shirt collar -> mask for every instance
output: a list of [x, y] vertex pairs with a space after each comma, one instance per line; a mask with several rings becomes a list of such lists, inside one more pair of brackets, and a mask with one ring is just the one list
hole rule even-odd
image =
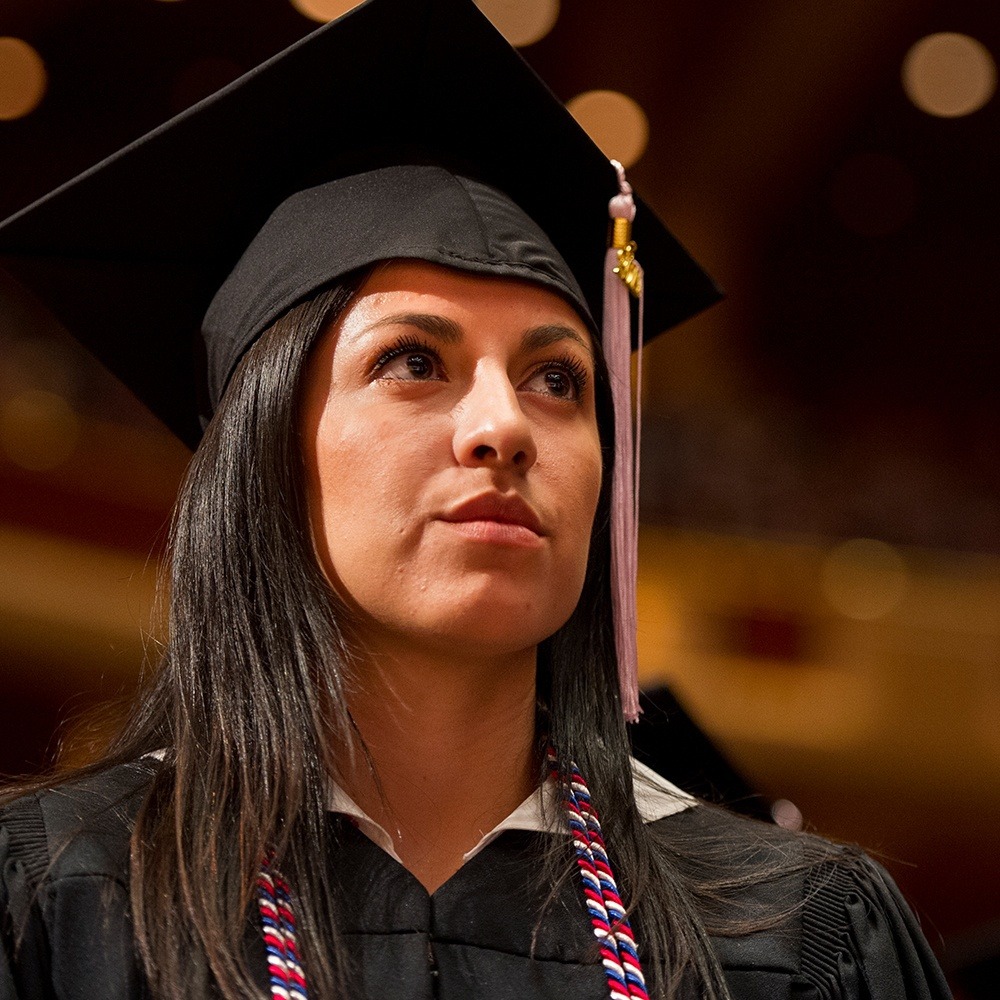
[[[463, 855], [463, 861], [469, 861], [506, 830], [541, 832], [557, 832], [562, 829], [562, 814], [557, 797], [557, 787], [554, 779], [549, 778], [504, 819], [482, 837], [474, 847]], [[651, 769], [633, 758], [631, 762], [636, 805], [643, 822], [650, 823], [682, 811], [694, 805], [696, 800]], [[393, 838], [386, 829], [373, 820], [337, 785], [331, 787], [329, 810], [350, 818], [363, 833], [396, 861], [402, 863], [396, 851]]]

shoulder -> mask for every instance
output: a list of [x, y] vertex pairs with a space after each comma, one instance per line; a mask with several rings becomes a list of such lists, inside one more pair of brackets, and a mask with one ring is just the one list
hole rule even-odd
[[716, 952], [737, 997], [773, 995], [785, 988], [808, 996], [842, 998], [878, 997], [882, 1000], [943, 1000], [951, 994], [916, 918], [887, 872], [858, 849], [739, 816], [717, 807], [698, 805], [653, 824], [657, 838], [681, 858], [696, 857], [694, 879], [708, 888], [701, 908]]
[[126, 870], [132, 825], [158, 765], [155, 761], [143, 759], [70, 780], [27, 794], [0, 807], [0, 852], [5, 872], [16, 866], [38, 884], [69, 877], [101, 875], [118, 878]]
[[128, 882], [131, 830], [157, 766], [155, 762], [146, 760], [114, 767], [27, 794], [0, 807], [0, 996], [30, 999], [54, 996], [74, 1000], [92, 997], [129, 998], [140, 995], [138, 970], [134, 960]]

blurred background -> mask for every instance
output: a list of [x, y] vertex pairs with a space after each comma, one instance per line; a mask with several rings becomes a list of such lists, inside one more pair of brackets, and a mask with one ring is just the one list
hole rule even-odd
[[[1000, 102], [996, 97], [1000, 7], [978, 0], [715, 0], [711, 2], [558, 0], [481, 0], [480, 5], [605, 149], [625, 162], [638, 189], [728, 292], [727, 301], [646, 350], [640, 603], [642, 682], [669, 689], [778, 821], [862, 844], [883, 859], [911, 899], [961, 998], [1000, 996], [1000, 450], [1000, 279]], [[38, 771], [58, 752], [86, 753], [89, 710], [133, 691], [147, 647], [151, 597], [171, 503], [189, 454], [53, 323], [25, 306], [0, 281], [0, 773]], [[0, 218], [13, 212], [353, 5], [335, 0], [6, 0], [0, 8]]]

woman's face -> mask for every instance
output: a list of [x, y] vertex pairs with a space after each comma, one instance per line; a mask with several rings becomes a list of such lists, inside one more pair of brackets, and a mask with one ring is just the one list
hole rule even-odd
[[318, 556], [335, 590], [356, 614], [358, 638], [365, 648], [412, 646], [471, 655], [494, 655], [523, 650], [549, 636], [568, 619], [581, 593], [601, 479], [601, 451], [595, 416], [593, 359], [590, 334], [573, 309], [556, 294], [517, 280], [482, 278], [426, 263], [399, 261], [376, 269], [340, 320], [322, 335], [310, 360], [304, 387], [302, 418], [308, 500]]

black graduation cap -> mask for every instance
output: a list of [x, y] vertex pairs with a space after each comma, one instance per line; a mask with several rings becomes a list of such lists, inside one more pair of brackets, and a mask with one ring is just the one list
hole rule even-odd
[[[206, 382], [221, 383], [243, 343], [227, 349], [225, 365], [209, 356], [208, 371], [195, 345], [210, 301], [275, 208], [296, 192], [395, 164], [433, 164], [501, 191], [543, 229], [574, 275], [593, 316], [600, 317], [608, 199], [619, 190], [615, 171], [592, 140], [470, 0], [370, 0], [0, 224], [0, 262], [185, 442], [193, 446], [200, 437]], [[645, 271], [647, 340], [719, 300], [719, 291], [648, 208], [639, 201], [634, 234]], [[283, 309], [292, 304], [276, 297], [272, 307]]]

